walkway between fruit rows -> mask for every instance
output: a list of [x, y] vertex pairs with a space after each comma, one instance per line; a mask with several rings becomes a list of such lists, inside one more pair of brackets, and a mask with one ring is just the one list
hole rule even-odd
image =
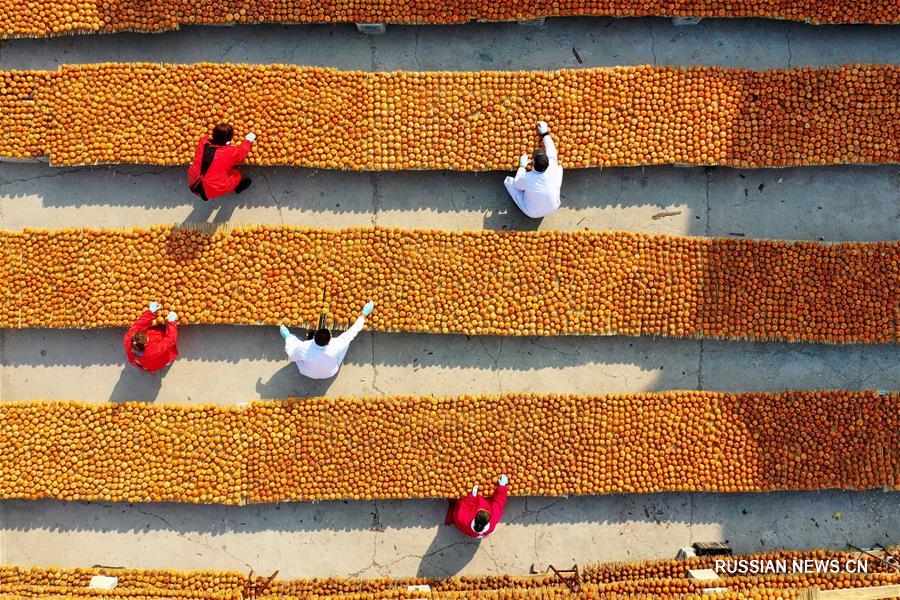
[[267, 574], [279, 569], [279, 578], [338, 576], [361, 577], [503, 573], [524, 574], [534, 565], [543, 572], [550, 564], [567, 568], [576, 563], [636, 560], [674, 556], [678, 549], [697, 541], [729, 541], [736, 553], [771, 549], [828, 547], [845, 548], [845, 543], [891, 543], [900, 529], [900, 515], [891, 510], [894, 495], [882, 493], [821, 492], [817, 493], [620, 495], [566, 498], [511, 498], [501, 527], [479, 545], [442, 524], [447, 505], [440, 501], [331, 502], [232, 507], [167, 504], [64, 504], [48, 501], [8, 501], [0, 503], [0, 564], [63, 566], [103, 565], [141, 568], [249, 570]]
[[[889, 506], [897, 494], [838, 492], [755, 495], [674, 494], [557, 499], [513, 498], [504, 525], [479, 548], [440, 525], [445, 507], [439, 501], [341, 502], [240, 507], [0, 502], [0, 564], [51, 565], [281, 570], [281, 577], [526, 572], [530, 566], [671, 556], [692, 541], [729, 540], [737, 551], [896, 542], [900, 518]], [[516, 213], [501, 185], [503, 173], [351, 173], [278, 168], [249, 170], [255, 186], [239, 198], [201, 206], [185, 188], [183, 170], [131, 166], [54, 169], [42, 164], [0, 163], [0, 228], [127, 227], [208, 221], [225, 226], [262, 223], [334, 227], [379, 225], [409, 228], [472, 229], [611, 229], [678, 234], [834, 241], [894, 240], [900, 233], [900, 167], [843, 167], [751, 171], [673, 167], [571, 171], [565, 175], [562, 211], [537, 223]], [[597, 393], [684, 389], [776, 391], [791, 388], [900, 389], [898, 346], [839, 346], [636, 338], [521, 338], [364, 334], [357, 339], [340, 374], [332, 383], [304, 381], [282, 355], [281, 340], [274, 328], [209, 326], [182, 329], [181, 357], [162, 380], [127, 368], [121, 355], [121, 331], [31, 330], [0, 332], [0, 401], [46, 399], [230, 404], [284, 396], [496, 393], [518, 391]], [[763, 20], [711, 20], [692, 27], [675, 27], [666, 19], [553, 19], [537, 30], [510, 24], [473, 24], [449, 27], [389, 27], [385, 37], [361, 37], [351, 26], [199, 28], [155, 35], [119, 34], [0, 42], [0, 68], [53, 68], [57, 65], [106, 61], [291, 63], [369, 70], [540, 69], [642, 64], [717, 65], [763, 69], [805, 65], [900, 62], [900, 38], [895, 27], [819, 27]]]

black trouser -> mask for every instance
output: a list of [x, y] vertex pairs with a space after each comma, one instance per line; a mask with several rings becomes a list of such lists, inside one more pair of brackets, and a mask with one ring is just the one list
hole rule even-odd
[[202, 182], [202, 178], [206, 173], [210, 167], [218, 147], [208, 143], [204, 148], [200, 171], [200, 177], [196, 183], [188, 188], [197, 195], [204, 201], [208, 201]]
[[246, 177], [242, 177], [242, 179], [239, 183], [235, 188], [233, 193], [239, 194], [248, 188], [252, 183], [251, 179]]

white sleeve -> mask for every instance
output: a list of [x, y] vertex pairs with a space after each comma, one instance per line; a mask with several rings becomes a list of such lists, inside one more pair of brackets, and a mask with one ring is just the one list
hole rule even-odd
[[555, 144], [550, 134], [546, 134], [542, 139], [545, 151], [551, 164], [557, 162], [558, 154], [556, 149]]
[[517, 172], [514, 179], [514, 186], [516, 190], [526, 191], [525, 175], [527, 174], [527, 170], [521, 166]]
[[338, 336], [333, 338], [329, 346], [334, 346], [336, 350], [341, 350], [349, 347], [350, 344], [357, 335], [363, 330], [365, 322], [365, 317], [361, 315], [348, 330]]
[[296, 362], [303, 360], [305, 358], [308, 348], [313, 342], [311, 341], [302, 341], [293, 335], [289, 335], [285, 340], [285, 351], [291, 361]]

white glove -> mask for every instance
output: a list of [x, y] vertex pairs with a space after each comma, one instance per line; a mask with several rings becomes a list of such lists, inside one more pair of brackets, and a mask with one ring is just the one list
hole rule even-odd
[[520, 156], [519, 163], [520, 168], [526, 168], [528, 164], [529, 160], [528, 154], [524, 154]]
[[149, 304], [149, 310], [155, 314], [159, 311], [161, 307], [159, 303], [154, 301]]
[[508, 480], [507, 476], [505, 474], [501, 475], [498, 482], [500, 486], [507, 486], [508, 484]]
[[251, 133], [246, 134], [245, 139], [251, 143], [255, 142], [256, 136], [254, 133], [250, 132]]
[[472, 496], [477, 496], [478, 489], [478, 485], [474, 485], [472, 491]]
[[537, 131], [541, 136], [546, 135], [549, 131], [549, 126], [547, 122], [543, 121], [539, 121], [537, 125]]
[[177, 315], [174, 311], [170, 311], [165, 319], [169, 322], [173, 322], [177, 321]]
[[364, 316], [368, 316], [373, 310], [375, 305], [374, 301], [368, 301], [364, 306], [361, 311]]

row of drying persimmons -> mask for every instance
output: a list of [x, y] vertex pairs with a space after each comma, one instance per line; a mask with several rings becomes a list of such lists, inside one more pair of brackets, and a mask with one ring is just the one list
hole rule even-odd
[[753, 492], [832, 489], [900, 489], [900, 394], [844, 391], [799, 391], [737, 394], [697, 391], [598, 396], [507, 394], [499, 396], [330, 398], [257, 402], [243, 407], [37, 402], [0, 404], [0, 498], [239, 504], [284, 501], [463, 497], [474, 483], [493, 481], [497, 473], [508, 474], [510, 494], [554, 496], [677, 491], [704, 492]]
[[57, 71], [0, 71], [0, 156], [19, 158], [45, 156], [55, 165], [115, 163], [187, 164], [199, 138], [221, 121], [258, 136], [247, 160], [253, 164], [365, 170], [443, 169], [473, 171], [514, 168], [522, 150], [536, 143], [530, 123], [551, 122], [562, 166], [567, 168], [670, 164], [776, 167], [825, 164], [888, 164], [900, 161], [896, 132], [900, 126], [900, 67], [892, 65], [860, 65], [831, 68], [798, 68], [760, 72], [712, 67], [626, 67], [545, 72], [364, 72], [284, 65], [271, 65], [111, 63], [60, 67]]
[[59, 0], [28, 2], [5, 0], [0, 15], [0, 37], [46, 36], [92, 32], [143, 31], [151, 32], [176, 29], [182, 24], [291, 23], [462, 23], [473, 20], [486, 21], [518, 20], [560, 16], [674, 16], [700, 18], [711, 17], [750, 17], [784, 19], [817, 23], [896, 23], [900, 20], [897, 0], [832, 0], [828, 2], [805, 0], [679, 0], [662, 2], [658, 0], [558, 0], [551, 3], [515, 0], [456, 0], [451, 3], [435, 0], [382, 0], [376, 3], [369, 0], [273, 0], [262, 3], [249, 0], [233, 0], [213, 3], [194, 0], [154, 0], [137, 3], [129, 0], [82, 0], [76, 3]]
[[379, 307], [366, 322], [372, 330], [483, 335], [641, 335], [846, 343], [891, 343], [899, 337], [897, 282], [900, 242], [834, 244], [662, 236], [627, 232], [492, 231], [460, 232], [366, 228], [335, 230], [274, 226], [257, 226], [217, 232], [171, 227], [125, 230], [68, 229], [49, 231], [0, 232], [0, 327], [92, 328], [129, 325], [152, 299], [177, 312], [182, 323], [314, 325], [325, 312], [337, 323], [350, 323], [369, 299]]
[[[533, 598], [568, 598], [567, 588], [553, 575], [522, 577], [500, 575], [443, 578], [309, 579], [267, 581], [265, 577], [250, 577], [236, 572], [115, 569], [106, 568], [72, 569], [0, 567], [0, 597], [31, 598], [147, 598], [193, 598], [199, 600], [237, 600], [246, 597], [246, 590], [263, 590], [253, 596], [261, 600], [315, 598], [372, 599], [422, 597], [406, 589], [411, 586], [429, 586], [431, 598]], [[900, 576], [873, 557], [857, 553], [822, 550], [782, 550], [760, 554], [622, 563], [588, 564], [581, 574], [581, 598], [706, 598], [702, 589], [714, 586], [728, 588], [728, 593], [715, 596], [726, 600], [749, 599], [795, 599], [799, 590], [815, 586], [822, 590], [876, 587], [900, 584]], [[118, 586], [112, 591], [88, 590], [91, 578], [98, 575], [118, 578]], [[688, 570], [711, 569], [721, 576], [714, 582], [689, 579]], [[750, 574], [749, 569], [753, 566], [772, 570]], [[853, 572], [866, 568], [866, 573]]]

